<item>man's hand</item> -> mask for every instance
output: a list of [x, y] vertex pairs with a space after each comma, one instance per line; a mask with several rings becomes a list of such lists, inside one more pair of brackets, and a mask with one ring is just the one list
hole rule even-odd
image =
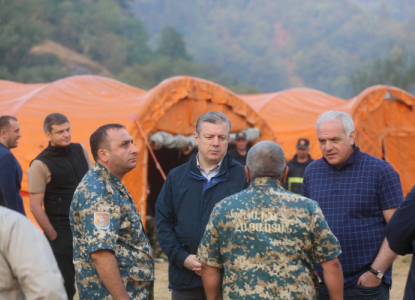
[[364, 273], [359, 277], [358, 282], [357, 284], [360, 285], [367, 287], [373, 287], [377, 286], [381, 284], [382, 280], [378, 278], [373, 274], [369, 271], [368, 271]]
[[50, 233], [46, 233], [45, 231], [45, 233], [51, 241], [53, 241], [57, 239], [57, 235], [58, 235], [56, 231], [57, 230], [54, 230]]
[[201, 276], [201, 263], [197, 260], [196, 255], [190, 255], [185, 259], [184, 264], [184, 266], [188, 269], [194, 271], [197, 275]]

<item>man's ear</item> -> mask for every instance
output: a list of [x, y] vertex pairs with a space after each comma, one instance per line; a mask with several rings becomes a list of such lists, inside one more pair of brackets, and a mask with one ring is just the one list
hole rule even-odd
[[245, 165], [245, 170], [247, 178], [247, 182], [250, 183], [251, 181], [250, 176], [250, 172], [248, 167], [246, 166]]
[[195, 141], [197, 146], [199, 145], [199, 137], [197, 133], [198, 132], [194, 132], [194, 135], [193, 133]]
[[45, 134], [48, 140], [51, 141], [51, 133], [49, 131], [45, 131]]
[[350, 141], [351, 146], [352, 145], [356, 144], [355, 143], [356, 132], [354, 131], [352, 132], [351, 133], [349, 137]]
[[109, 159], [109, 151], [106, 149], [99, 149], [98, 152], [98, 158], [101, 162], [108, 163]]
[[281, 183], [284, 184], [286, 183], [286, 181], [288, 174], [289, 168], [287, 165], [284, 170], [283, 175], [281, 179]]

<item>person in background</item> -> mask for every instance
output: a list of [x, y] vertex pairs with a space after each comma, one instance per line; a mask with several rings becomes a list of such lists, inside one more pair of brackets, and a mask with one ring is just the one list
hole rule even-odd
[[0, 206], [0, 299], [18, 300], [23, 299], [34, 299], [63, 300], [67, 298], [63, 283], [63, 279], [56, 262], [48, 242], [42, 232], [29, 220], [21, 214], [7, 208]]
[[288, 162], [287, 165], [289, 169], [286, 183], [284, 184], [284, 188], [289, 191], [297, 194], [301, 194], [303, 178], [304, 173], [307, 167], [313, 160], [309, 154], [310, 150], [310, 143], [308, 139], [304, 138], [300, 138], [297, 143], [296, 148], [296, 154], [293, 159]]
[[1, 116], [0, 119], [0, 186], [2, 189], [7, 207], [24, 215], [25, 213], [23, 202], [20, 192], [22, 177], [22, 170], [20, 164], [10, 150], [17, 147], [19, 140], [22, 135], [20, 132], [20, 127], [16, 118], [11, 116]]
[[415, 226], [415, 185], [407, 195], [406, 199], [399, 207], [391, 219], [386, 228], [386, 236], [392, 251], [400, 255], [414, 254], [411, 265], [406, 285], [404, 296], [404, 300], [411, 300], [415, 299]]
[[44, 121], [43, 128], [49, 143], [48, 147], [41, 152], [31, 164], [27, 172], [30, 197], [30, 207], [33, 214], [49, 241], [56, 259], [65, 281], [65, 288], [69, 299], [72, 300], [75, 293], [75, 272], [73, 262], [73, 256], [72, 235], [69, 222], [69, 210], [75, 190], [81, 180], [92, 165], [86, 149], [83, 145], [75, 143], [71, 143], [71, 133], [69, 120], [62, 114], [58, 113], [54, 113], [47, 116]]
[[230, 158], [235, 160], [242, 164], [244, 167], [246, 164], [246, 160], [248, 149], [248, 142], [246, 134], [244, 131], [240, 131], [236, 133], [235, 139], [235, 143], [236, 147], [228, 152]]
[[125, 300], [129, 299], [144, 300], [152, 300], [154, 296], [154, 263], [150, 244], [146, 236], [138, 208], [128, 191], [121, 181], [126, 174], [136, 167], [136, 157], [138, 150], [133, 143], [133, 140], [122, 124], [108, 124], [100, 127], [90, 137], [91, 152], [96, 163], [93, 169], [89, 170], [77, 188], [71, 205], [70, 220], [74, 243], [74, 262], [76, 266], [76, 280], [80, 299], [110, 299]]
[[[147, 202], [146, 226], [146, 233], [147, 235], [153, 251], [153, 257], [155, 262], [165, 262], [167, 258], [163, 252], [158, 242], [157, 235], [157, 228], [154, 209], [153, 210]], [[148, 181], [147, 186], [147, 197], [150, 195], [151, 191], [151, 185]]]
[[172, 300], [193, 299], [206, 299], [201, 277], [201, 264], [196, 257], [196, 252], [202, 237], [210, 215], [216, 203], [227, 197], [244, 189], [247, 185], [247, 179], [242, 165], [229, 157], [227, 150], [231, 125], [228, 118], [221, 112], [211, 111], [200, 116], [196, 124], [195, 140], [198, 147], [198, 153], [188, 162], [170, 171], [156, 202], [156, 215], [158, 240], [163, 251], [169, 259], [169, 286], [172, 290]]
[[[302, 195], [316, 201], [320, 206], [334, 235], [338, 238], [342, 247], [342, 254], [339, 259], [343, 269], [344, 281], [344, 299], [375, 299], [379, 300], [388, 299], [392, 274], [391, 265], [396, 255], [390, 248], [388, 242], [385, 238], [385, 228], [397, 208], [403, 200], [403, 194], [399, 175], [389, 163], [360, 151], [359, 147], [355, 145], [355, 135], [353, 118], [347, 113], [339, 111], [328, 111], [319, 116], [316, 127], [319, 144], [323, 157], [313, 162], [308, 166], [304, 175], [302, 190]], [[329, 299], [325, 277], [319, 265], [316, 270], [323, 281], [320, 285], [320, 300]]]

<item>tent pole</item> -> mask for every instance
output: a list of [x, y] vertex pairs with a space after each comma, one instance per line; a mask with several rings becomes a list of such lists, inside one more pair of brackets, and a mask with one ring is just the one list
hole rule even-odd
[[164, 181], [166, 180], [166, 176], [159, 163], [149, 143], [148, 144], [148, 140], [139, 122], [139, 118], [137, 115], [135, 121], [140, 131], [141, 135], [142, 135], [150, 153], [151, 153], [152, 156], [157, 168], [160, 172], [162, 177], [163, 177]]

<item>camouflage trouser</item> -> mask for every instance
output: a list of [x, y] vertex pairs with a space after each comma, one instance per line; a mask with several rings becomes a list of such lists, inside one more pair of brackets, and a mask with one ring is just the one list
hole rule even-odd
[[153, 250], [153, 254], [154, 258], [158, 258], [162, 253], [162, 250], [158, 242], [157, 235], [157, 230], [156, 221], [154, 217], [146, 220], [146, 232], [150, 243]]

